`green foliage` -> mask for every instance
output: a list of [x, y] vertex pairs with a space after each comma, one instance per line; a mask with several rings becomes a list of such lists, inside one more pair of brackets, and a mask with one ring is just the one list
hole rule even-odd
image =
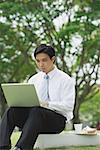
[[81, 105], [80, 110], [80, 117], [83, 121], [90, 122], [91, 123], [92, 121], [92, 125], [96, 126], [96, 124], [99, 120], [100, 122], [100, 93], [97, 93], [96, 95], [92, 97], [89, 101], [87, 101]]

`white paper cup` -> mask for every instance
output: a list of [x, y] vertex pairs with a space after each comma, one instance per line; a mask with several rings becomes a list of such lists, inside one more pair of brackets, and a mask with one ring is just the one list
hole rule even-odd
[[80, 124], [74, 124], [75, 132], [76, 133], [80, 133], [82, 129], [82, 123], [78, 123]]

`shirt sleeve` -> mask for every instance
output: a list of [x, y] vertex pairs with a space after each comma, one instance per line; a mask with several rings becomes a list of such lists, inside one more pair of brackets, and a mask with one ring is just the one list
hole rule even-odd
[[34, 74], [32, 77], [28, 79], [28, 83], [30, 84], [34, 84], [35, 82], [35, 80], [36, 76]]
[[60, 111], [64, 114], [66, 115], [67, 114], [71, 114], [69, 113], [73, 114], [74, 105], [75, 99], [75, 81], [74, 83], [73, 79], [72, 79], [65, 81], [65, 80], [62, 82], [60, 90], [61, 101], [60, 102], [58, 101], [50, 101], [49, 103], [49, 107], [56, 110]]

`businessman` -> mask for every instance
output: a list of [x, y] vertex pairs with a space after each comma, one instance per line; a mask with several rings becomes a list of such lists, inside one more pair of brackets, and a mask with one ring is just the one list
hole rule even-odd
[[2, 120], [0, 126], [0, 150], [9, 150], [11, 147], [11, 143], [10, 138], [13, 131], [15, 127], [16, 126], [20, 128], [22, 132], [14, 148], [14, 150], [32, 150], [39, 134], [54, 134], [62, 132], [64, 130], [66, 122], [67, 121], [71, 120], [73, 117], [73, 113], [75, 94], [75, 84], [73, 80], [69, 75], [58, 69], [55, 65], [55, 52], [54, 48], [49, 45], [43, 44], [42, 44], [36, 48], [34, 52], [34, 56], [36, 61], [37, 67], [38, 67], [40, 71], [36, 74], [31, 77], [28, 81], [28, 83], [34, 84], [40, 101], [40, 106], [28, 107], [12, 107], [8, 108], [2, 118]]

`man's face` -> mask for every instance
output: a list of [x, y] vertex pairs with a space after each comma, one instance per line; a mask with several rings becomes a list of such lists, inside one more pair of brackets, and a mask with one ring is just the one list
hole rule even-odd
[[50, 72], [52, 69], [53, 71], [55, 58], [54, 55], [51, 59], [46, 53], [40, 53], [36, 55], [36, 61], [38, 68], [42, 71], [46, 73]]

